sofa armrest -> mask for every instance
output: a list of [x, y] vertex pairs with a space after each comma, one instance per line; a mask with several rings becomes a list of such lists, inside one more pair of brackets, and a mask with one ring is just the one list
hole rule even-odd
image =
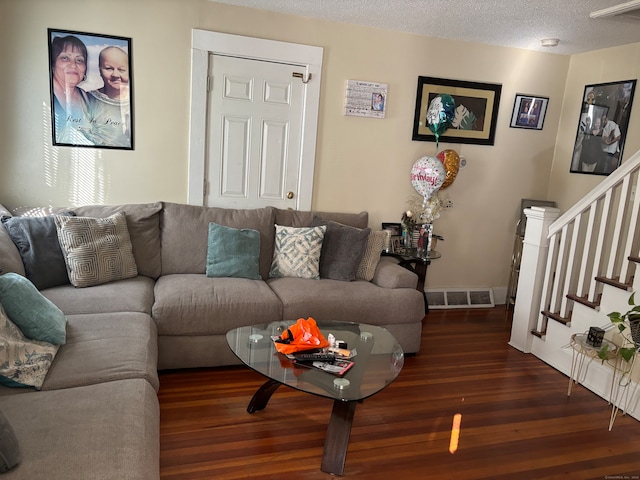
[[414, 273], [403, 267], [399, 266], [397, 260], [391, 257], [386, 257], [382, 256], [378, 264], [372, 283], [384, 288], [407, 288], [416, 289], [418, 281], [418, 276]]

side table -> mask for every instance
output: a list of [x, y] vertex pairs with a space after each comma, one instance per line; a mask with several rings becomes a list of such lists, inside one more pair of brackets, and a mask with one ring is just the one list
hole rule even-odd
[[[567, 395], [570, 396], [572, 384], [580, 382], [580, 378], [583, 373], [585, 359], [589, 357], [589, 363], [596, 358], [600, 359], [598, 353], [604, 345], [608, 345], [605, 359], [609, 365], [613, 366], [613, 372], [608, 402], [612, 405], [609, 427], [609, 432], [613, 427], [617, 413], [621, 408], [617, 405], [624, 402], [625, 405], [623, 411], [627, 409], [630, 399], [628, 389], [628, 383], [622, 385], [625, 375], [628, 375], [631, 370], [633, 363], [626, 369], [619, 364], [623, 361], [618, 354], [618, 347], [615, 343], [603, 338], [603, 345], [596, 347], [587, 343], [588, 334], [572, 334], [570, 344], [573, 351], [571, 370]], [[632, 398], [635, 394], [635, 388], [631, 396]], [[621, 388], [625, 390], [621, 395]]]
[[[570, 341], [570, 345], [572, 349], [572, 361], [567, 396], [570, 396], [573, 383], [580, 383], [580, 378], [583, 373], [584, 364], [586, 359], [589, 358], [589, 363], [595, 358], [599, 358], [598, 353], [604, 345], [608, 345], [607, 356], [606, 360], [616, 359], [618, 347], [612, 342], [603, 338], [603, 345], [596, 347], [587, 343], [588, 334], [573, 334]], [[615, 372], [611, 383], [609, 403], [611, 403], [615, 378]]]
[[424, 258], [416, 256], [416, 249], [411, 249], [402, 253], [381, 252], [383, 256], [389, 256], [399, 260], [399, 265], [417, 274], [418, 278], [416, 289], [422, 293], [423, 295], [425, 307], [425, 313], [429, 313], [429, 309], [427, 297], [424, 288], [426, 278], [427, 268], [431, 261], [442, 257], [440, 252], [433, 250], [429, 252], [428, 256]]

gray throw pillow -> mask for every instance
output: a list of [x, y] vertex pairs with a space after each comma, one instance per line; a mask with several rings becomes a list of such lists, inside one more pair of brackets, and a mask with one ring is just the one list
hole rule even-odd
[[[6, 230], [19, 252], [24, 266], [26, 277], [40, 290], [62, 285], [69, 284], [65, 261], [61, 249], [53, 216], [37, 217], [10, 217], [4, 216], [1, 220]], [[75, 212], [65, 212], [61, 215], [74, 216]]]
[[21, 460], [21, 455], [18, 441], [14, 431], [4, 414], [0, 410], [0, 473], [3, 473], [7, 472], [17, 465]]
[[322, 246], [319, 269], [321, 278], [325, 278], [344, 281], [352, 281], [356, 279], [356, 275], [367, 246], [367, 242], [370, 232], [370, 228], [360, 229], [344, 225], [333, 221], [326, 222], [315, 216], [311, 226], [327, 225], [327, 228]]

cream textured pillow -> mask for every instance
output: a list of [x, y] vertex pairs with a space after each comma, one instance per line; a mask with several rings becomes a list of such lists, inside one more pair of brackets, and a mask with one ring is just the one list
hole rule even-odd
[[370, 281], [373, 279], [386, 239], [390, 235], [390, 231], [373, 231], [369, 234], [365, 251], [357, 271], [356, 274], [356, 279], [360, 279]]
[[60, 245], [64, 255], [70, 282], [77, 287], [87, 287], [137, 276], [137, 268], [127, 227], [126, 216], [122, 211], [105, 218], [77, 217], [54, 216]]
[[274, 254], [269, 277], [292, 277], [320, 279], [319, 264], [323, 241], [327, 226], [307, 227], [298, 228], [275, 225], [276, 229]]
[[32, 386], [39, 390], [42, 386], [49, 368], [58, 350], [58, 346], [49, 343], [27, 339], [17, 326], [7, 316], [3, 309], [0, 305], [0, 383], [9, 387]]

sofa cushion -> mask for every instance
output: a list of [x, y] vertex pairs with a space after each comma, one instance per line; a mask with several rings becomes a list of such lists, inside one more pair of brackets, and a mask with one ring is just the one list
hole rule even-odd
[[137, 276], [137, 269], [127, 226], [126, 217], [122, 211], [106, 218], [76, 217], [67, 217], [58, 215], [54, 217], [62, 250], [64, 255], [70, 282], [77, 287], [87, 287]]
[[55, 345], [65, 344], [66, 335], [65, 330], [66, 320], [62, 311], [49, 300], [41, 294], [29, 280], [24, 277], [14, 273], [8, 273], [0, 276], [0, 304], [2, 304], [9, 319], [18, 326], [24, 335], [29, 339], [51, 343]]
[[157, 366], [157, 329], [152, 318], [148, 314], [131, 312], [110, 313], [68, 316], [67, 343], [59, 349], [55, 360], [51, 366], [42, 387], [42, 391], [76, 387], [131, 378], [141, 378], [147, 380], [157, 392], [159, 385]]
[[274, 222], [279, 225], [298, 227], [306, 227], [311, 226], [313, 220], [316, 216], [325, 221], [332, 221], [358, 228], [363, 229], [368, 226], [368, 212], [361, 212], [356, 214], [352, 213], [328, 212], [302, 211], [283, 209], [275, 209], [275, 217]]
[[60, 286], [48, 289], [40, 292], [57, 306], [67, 315], [97, 313], [128, 312], [138, 312], [150, 314], [154, 299], [154, 280], [144, 276], [139, 276], [133, 278], [111, 282], [97, 286], [87, 287], [79, 289], [69, 285]]
[[356, 279], [371, 281], [374, 277], [377, 266], [380, 260], [381, 254], [387, 239], [390, 235], [390, 233], [387, 229], [382, 231], [372, 231], [368, 238], [366, 248], [360, 264], [356, 273]]
[[51, 364], [59, 347], [50, 343], [35, 341], [27, 339], [16, 325], [9, 319], [0, 305], [0, 383], [6, 386], [14, 387], [34, 387], [40, 390]]
[[15, 433], [8, 420], [0, 409], [0, 474], [4, 473], [12, 469], [20, 462], [21, 458], [19, 443], [15, 435]]
[[[1, 220], [11, 239], [19, 251], [24, 267], [26, 276], [39, 290], [69, 283], [65, 262], [60, 246], [53, 216], [37, 217], [13, 217], [3, 216]], [[76, 215], [72, 212], [65, 212], [61, 215]]]
[[325, 226], [295, 228], [276, 225], [275, 248], [269, 277], [293, 277], [319, 279], [320, 275], [319, 266], [323, 240], [327, 227]]
[[236, 277], [254, 279], [261, 279], [259, 271], [260, 243], [260, 234], [257, 230], [249, 229], [239, 229], [228, 227], [211, 222], [209, 226], [206, 272], [207, 277]]
[[159, 480], [159, 405], [156, 393], [147, 381], [140, 379], [128, 379], [81, 387], [42, 392], [32, 392], [0, 398], [0, 407], [9, 419], [19, 441], [23, 461], [10, 471], [2, 475], [2, 480], [44, 479], [49, 480], [91, 479], [102, 478], [118, 479]]
[[356, 274], [366, 248], [371, 228], [360, 229], [331, 221], [325, 221], [316, 216], [312, 222], [312, 226], [326, 225], [327, 229], [323, 240], [320, 261], [320, 277], [345, 281], [352, 281], [356, 279]]
[[[102, 218], [108, 217], [119, 212], [125, 213], [128, 230], [137, 268], [138, 274], [156, 279], [161, 273], [160, 214], [163, 205], [158, 201], [157, 203], [111, 205], [92, 205], [73, 207], [73, 211], [79, 216]], [[53, 213], [58, 213], [65, 209], [55, 208]]]
[[208, 231], [208, 225], [212, 222], [229, 227], [241, 229], [253, 229], [260, 232], [260, 275], [267, 279], [272, 260], [274, 239], [274, 209], [270, 207], [255, 209], [232, 209], [178, 204], [166, 202], [164, 206], [161, 219], [162, 253], [162, 274], [191, 273], [206, 274], [206, 262]]
[[402, 288], [392, 289], [379, 287], [371, 282], [362, 281], [346, 282], [329, 279], [312, 280], [287, 277], [270, 279], [267, 282], [269, 286], [281, 300], [283, 305], [283, 319], [292, 319], [312, 317], [317, 320], [352, 321], [380, 325], [421, 322], [424, 317], [424, 296], [414, 288]]
[[248, 325], [281, 319], [282, 306], [280, 301], [264, 281], [241, 278], [209, 278], [202, 274], [174, 274], [161, 276], [155, 284], [155, 301], [153, 307], [153, 316], [158, 328], [158, 335], [207, 335], [212, 334], [225, 335], [228, 330], [243, 325]]

